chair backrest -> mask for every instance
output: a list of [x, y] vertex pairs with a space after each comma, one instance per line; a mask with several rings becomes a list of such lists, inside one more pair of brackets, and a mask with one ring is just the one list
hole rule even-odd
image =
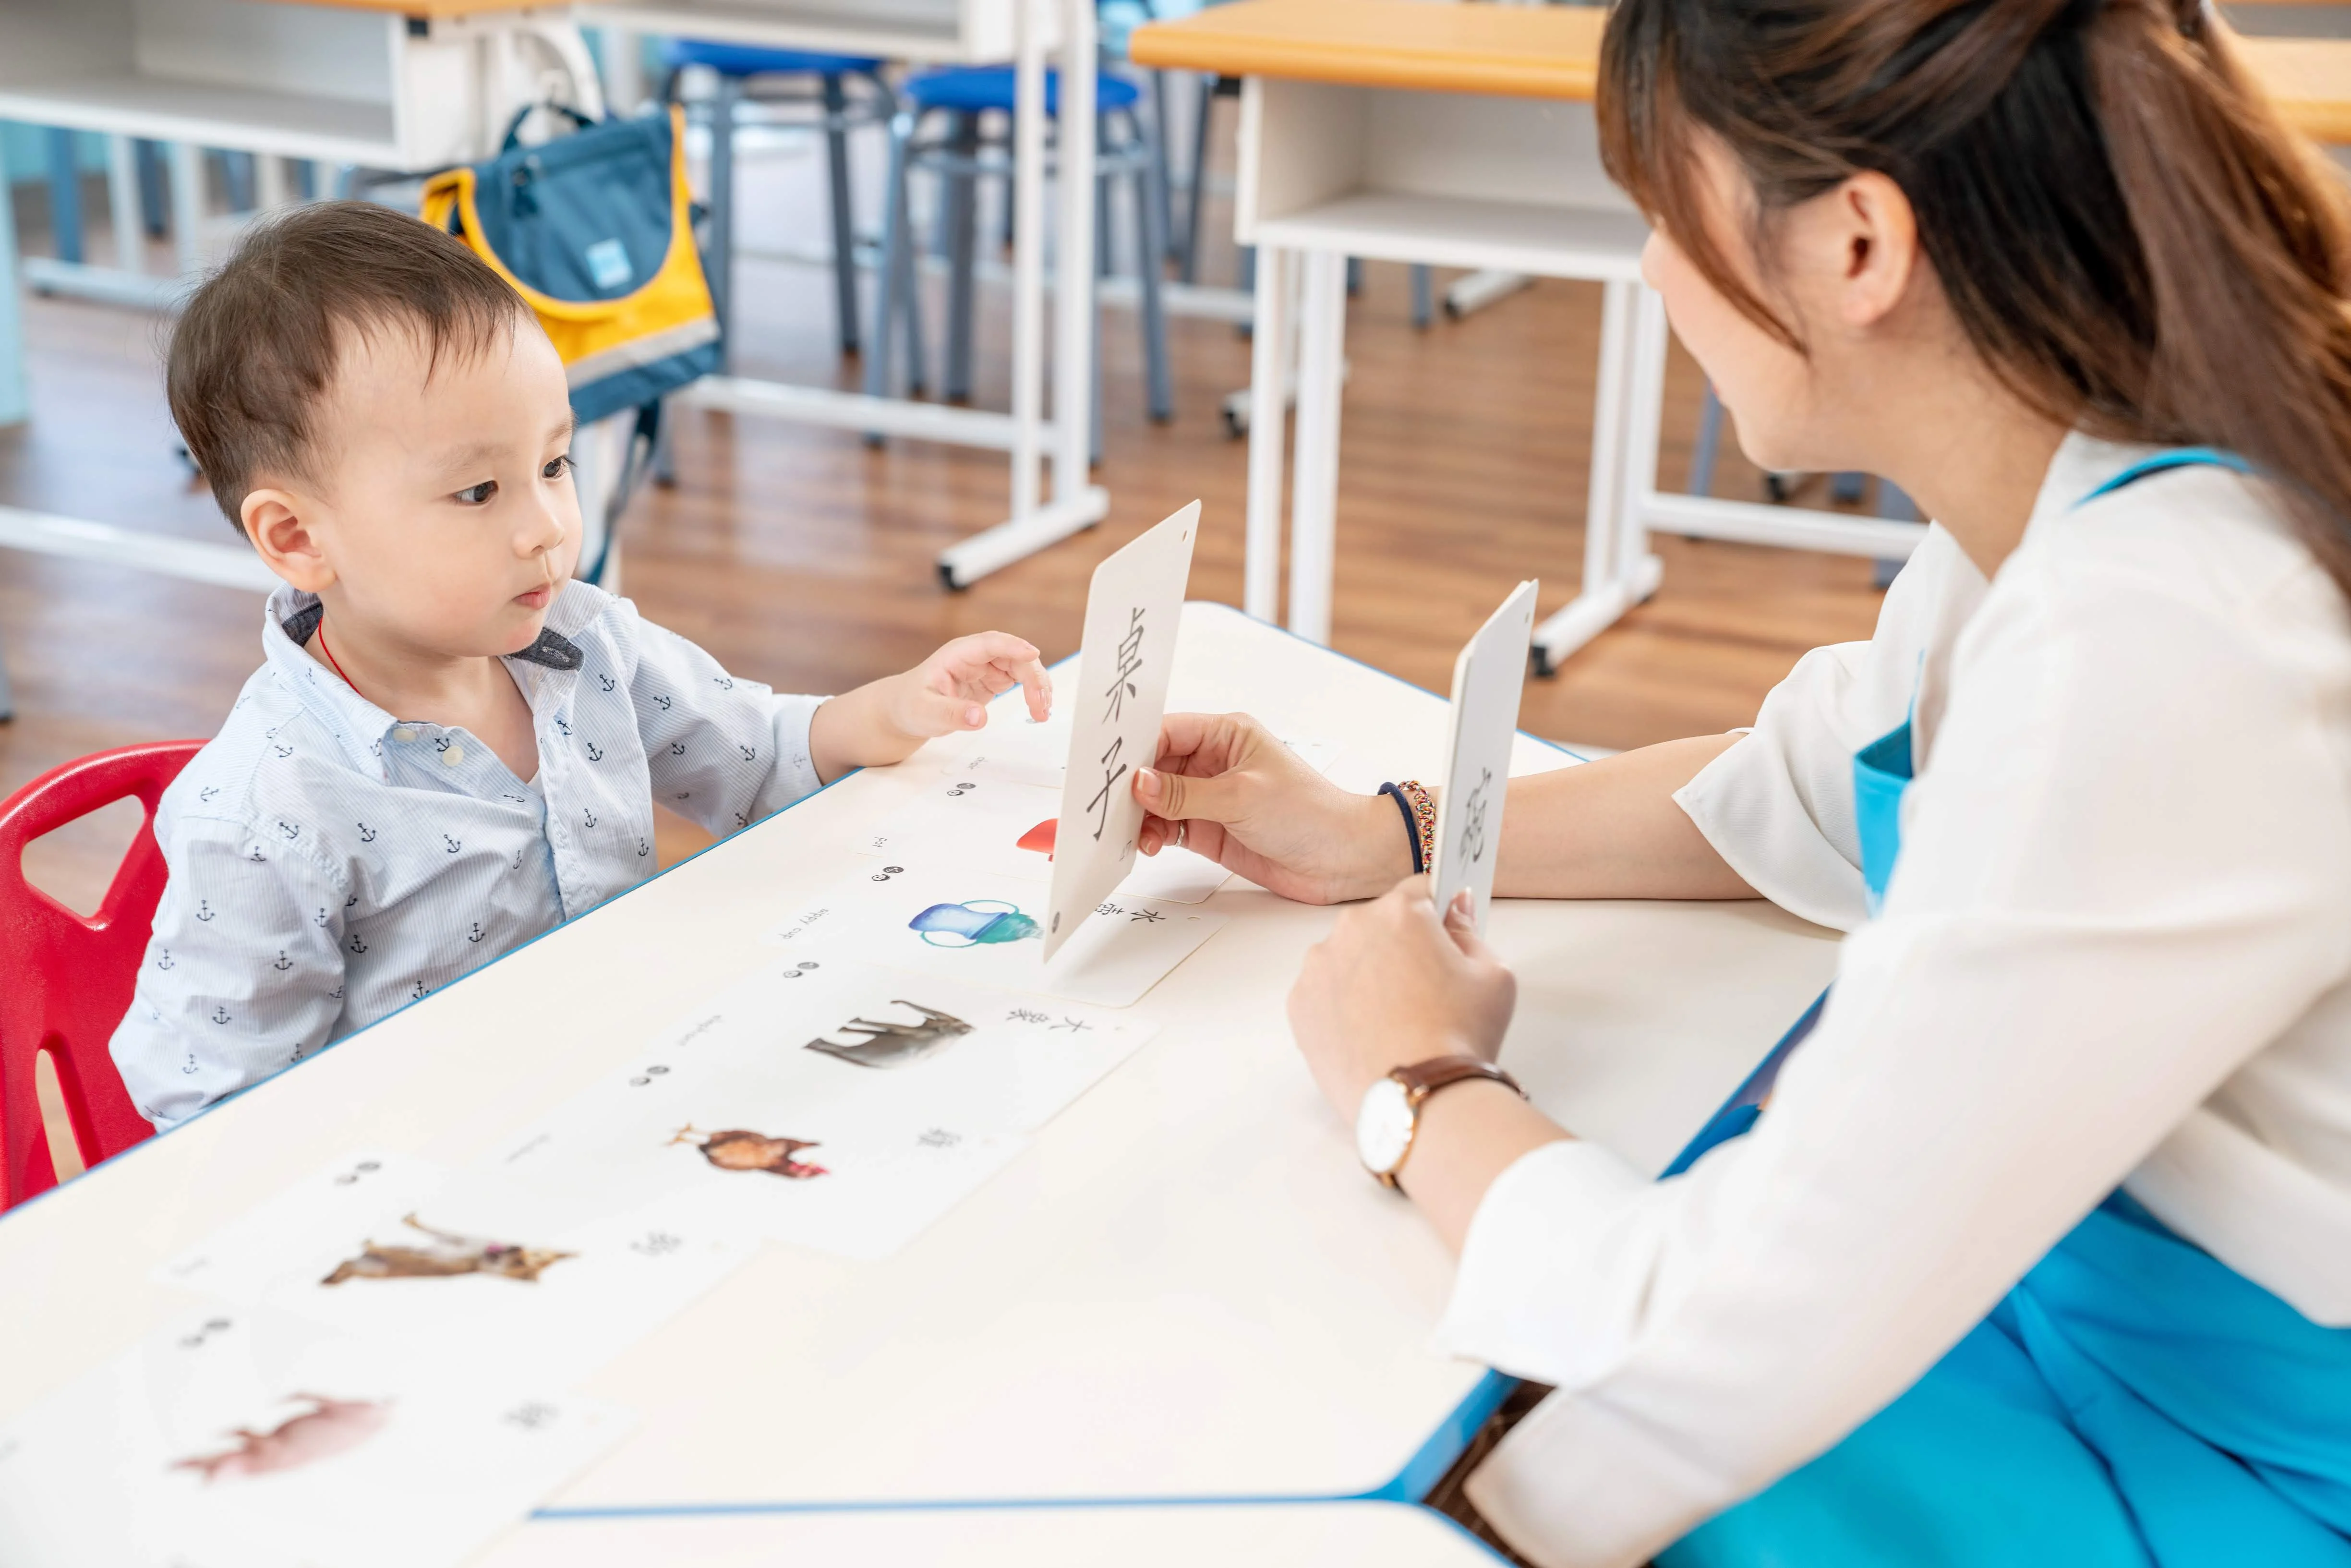
[[[128, 1009], [168, 872], [152, 830], [161, 794], [204, 743], [184, 740], [131, 747], [82, 758], [33, 781], [0, 805], [0, 1210], [13, 1206], [57, 1183], [36, 1090], [35, 1063], [47, 1052], [56, 1071], [77, 1147], [86, 1164], [95, 1164], [149, 1136], [152, 1128], [135, 1108], [110, 1056], [110, 1038]], [[25, 881], [22, 859], [26, 845], [56, 829], [122, 799], [136, 797], [146, 815], [97, 913], [85, 918]]]

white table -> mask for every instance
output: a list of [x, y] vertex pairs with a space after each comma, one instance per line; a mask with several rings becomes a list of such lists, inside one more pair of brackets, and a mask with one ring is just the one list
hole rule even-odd
[[[1096, 145], [1092, 134], [1059, 138], [1057, 257], [1052, 371], [1053, 423], [1045, 419], [1045, 58], [1058, 53], [1063, 124], [1092, 126], [1096, 100], [1098, 31], [1093, 0], [589, 0], [582, 18], [616, 29], [764, 47], [930, 63], [1017, 63], [1019, 87], [1015, 119], [1015, 234], [1012, 412], [1006, 413], [725, 375], [706, 378], [681, 395], [686, 404], [748, 415], [1009, 451], [1010, 504], [1007, 520], [942, 550], [936, 564], [944, 584], [956, 589], [1100, 522], [1109, 512], [1110, 494], [1092, 482], [1090, 447], [1094, 314], [1085, 280], [1093, 270]], [[1052, 498], [1044, 498], [1040, 463], [1048, 442], [1052, 451]]]
[[[1289, 1040], [1281, 998], [1332, 912], [1230, 889], [1213, 901], [1233, 921], [1139, 1005], [1165, 1020], [1156, 1040], [1048, 1126], [1019, 1159], [892, 1260], [867, 1264], [770, 1245], [711, 1294], [582, 1385], [640, 1414], [633, 1436], [552, 1500], [551, 1509], [987, 1500], [1339, 1499], [1426, 1486], [1458, 1451], [1488, 1375], [1430, 1348], [1452, 1274], [1444, 1249], [1411, 1208], [1367, 1179]], [[591, 1083], [704, 998], [768, 959], [758, 936], [811, 894], [872, 866], [847, 847], [860, 831], [936, 783], [941, 752], [850, 778], [248, 1093], [0, 1219], [8, 1333], [0, 1337], [0, 1421], [196, 1302], [148, 1279], [155, 1265], [326, 1162], [364, 1146], [463, 1164]], [[1833, 967], [1835, 938], [1763, 904], [1502, 903], [1490, 935], [1521, 974], [1520, 1009], [1503, 1058], [1551, 1113], [1653, 1169], [1660, 1168], [1820, 990]], [[1249, 707], [1287, 732], [1341, 743], [1336, 776], [1350, 785], [1432, 770], [1442, 751], [1447, 707], [1434, 696], [1217, 605], [1187, 606], [1172, 700], [1187, 707]], [[1520, 770], [1569, 765], [1565, 753], [1522, 738]]]
[[810, 1512], [541, 1519], [510, 1535], [478, 1561], [477, 1568], [638, 1568], [655, 1563], [721, 1568], [894, 1568], [952, 1563], [957, 1568], [1491, 1568], [1501, 1559], [1449, 1521], [1426, 1509], [1395, 1502]]

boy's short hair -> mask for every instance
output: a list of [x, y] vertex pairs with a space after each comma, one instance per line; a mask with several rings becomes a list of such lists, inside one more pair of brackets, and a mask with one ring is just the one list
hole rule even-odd
[[241, 507], [260, 473], [314, 479], [315, 410], [332, 382], [348, 340], [389, 329], [415, 331], [436, 366], [444, 352], [467, 356], [485, 351], [528, 309], [505, 281], [459, 240], [405, 214], [374, 204], [343, 201], [308, 204], [254, 224], [227, 262], [191, 295], [171, 340], [166, 377], [171, 411], [183, 438], [228, 519], [242, 531]]

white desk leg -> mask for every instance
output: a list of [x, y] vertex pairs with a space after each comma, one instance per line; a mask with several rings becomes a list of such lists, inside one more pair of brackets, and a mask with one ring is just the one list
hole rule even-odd
[[1011, 480], [1011, 517], [1033, 515], [1041, 503], [1041, 434], [1043, 430], [1045, 184], [1045, 58], [1033, 3], [1015, 5], [1016, 62], [1014, 233], [1013, 413], [1015, 424]]
[[1625, 596], [1625, 516], [1632, 488], [1627, 472], [1627, 433], [1636, 390], [1636, 283], [1613, 279], [1604, 285], [1602, 329], [1590, 465], [1583, 570], [1578, 595], [1537, 627], [1532, 641], [1536, 670], [1545, 674], [1620, 617], [1633, 601]]
[[167, 150], [172, 226], [177, 273], [191, 287], [201, 275], [205, 261], [202, 228], [205, 213], [204, 150], [189, 142], [170, 143]]
[[[1092, 483], [1091, 455], [1094, 291], [1084, 285], [1093, 273], [1098, 32], [1092, 0], [1063, 0], [1061, 19], [1058, 211], [1053, 376], [1053, 497], [1046, 506], [1031, 505], [1021, 507], [1022, 455], [1039, 444], [1033, 419], [1025, 434], [1016, 428], [1014, 510], [1010, 518], [942, 551], [936, 563], [944, 585], [957, 589], [1101, 521], [1109, 509], [1108, 491]], [[1016, 110], [1016, 185], [1020, 204], [1040, 201], [1044, 178], [1041, 126], [1023, 141], [1020, 108]], [[1042, 243], [1040, 205], [1030, 241], [1016, 256], [1016, 274], [1037, 268], [1036, 287], [1041, 292]], [[1043, 74], [1040, 67], [1020, 78], [1035, 89], [1020, 97], [1022, 109], [1033, 105], [1041, 118]], [[1016, 319], [1016, 398], [1019, 355], [1030, 345]]]
[[11, 203], [0, 199], [0, 427], [20, 423], [29, 417], [29, 398], [26, 373], [17, 248]]
[[1656, 486], [1665, 377], [1671, 335], [1661, 296], [1643, 284], [1634, 287], [1632, 383], [1625, 414], [1625, 455], [1618, 497], [1619, 538], [1616, 554], [1616, 576], [1623, 585], [1627, 609], [1654, 596], [1662, 580], [1662, 562], [1648, 550], [1646, 517]]
[[[1290, 339], [1292, 255], [1278, 248], [1261, 246], [1258, 248], [1252, 362], [1246, 539], [1244, 609], [1249, 615], [1274, 624], [1280, 622], [1280, 563], [1282, 538], [1283, 483], [1287, 441], [1288, 351]], [[1254, 418], [1258, 409], [1271, 411], [1269, 418]]]
[[1301, 637], [1326, 646], [1331, 637], [1341, 402], [1343, 380], [1346, 256], [1335, 252], [1310, 251], [1296, 256], [1303, 276], [1297, 392], [1295, 468], [1293, 476], [1290, 628]]
[[126, 135], [109, 136], [109, 194], [117, 267], [124, 273], [141, 273], [144, 269], [144, 220], [140, 195], [136, 140]]

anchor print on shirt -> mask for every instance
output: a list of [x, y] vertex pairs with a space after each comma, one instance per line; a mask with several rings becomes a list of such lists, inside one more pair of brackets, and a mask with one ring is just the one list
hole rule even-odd
[[569, 737], [573, 733], [566, 716], [559, 714], [555, 717], [555, 722], [561, 735], [566, 737]]
[[291, 746], [282, 745], [273, 745], [273, 749], [280, 759], [292, 758], [295, 754], [295, 750]]
[[208, 803], [222, 792], [221, 787], [215, 786], [208, 786], [199, 789], [199, 797], [202, 801]]
[[298, 839], [300, 828], [297, 825], [279, 820], [276, 824], [277, 831], [289, 842]]
[[216, 912], [212, 911], [207, 901], [200, 899], [199, 908], [194, 916], [199, 922], [209, 923], [216, 917]]
[[372, 843], [378, 838], [378, 832], [362, 821], [357, 824], [360, 840], [364, 843]]
[[160, 970], [167, 971], [176, 967], [176, 962], [171, 956], [168, 947], [162, 947], [154, 966]]
[[345, 995], [346, 986], [340, 985], [328, 994], [329, 999], [342, 1000]]
[[584, 828], [591, 830], [598, 826], [599, 820], [592, 811], [583, 810]]
[[431, 994], [431, 988], [419, 978], [413, 982], [412, 993], [412, 1000], [421, 1000]]
[[674, 742], [668, 748], [671, 755], [683, 757], [685, 753], [686, 748], [683, 742]]
[[615, 681], [609, 675], [599, 674], [596, 678], [601, 690], [609, 695], [617, 689]]
[[272, 968], [282, 973], [289, 970], [295, 966], [286, 951], [281, 948], [276, 961], [271, 965]]
[[470, 924], [470, 930], [467, 939], [470, 944], [477, 944], [484, 940], [486, 936], [477, 920]]
[[350, 952], [354, 955], [361, 955], [369, 950], [360, 935], [355, 931], [350, 934], [348, 946]]
[[210, 1016], [211, 1021], [218, 1025], [225, 1025], [233, 1020], [224, 1005], [217, 1004]]
[[315, 914], [313, 917], [313, 924], [323, 929], [329, 924], [329, 915], [327, 909], [321, 907]]
[[653, 700], [658, 708], [664, 712], [670, 711], [673, 705], [673, 698], [667, 695], [656, 695]]
[[649, 852], [648, 841], [640, 836], [637, 840], [637, 853], [640, 858], [646, 856]]
[[586, 744], [586, 752], [590, 761], [601, 761], [605, 754], [591, 740]]
[[737, 749], [746, 763], [757, 761], [757, 748], [751, 746], [738, 744]]
[[454, 855], [461, 852], [463, 845], [461, 841], [444, 833], [442, 836], [447, 853]]
[[713, 677], [714, 681], [725, 691], [733, 691], [735, 685], [734, 681], [730, 677], [721, 674]]
[[258, 844], [250, 846], [246, 859], [253, 863], [265, 863], [266, 858]]

